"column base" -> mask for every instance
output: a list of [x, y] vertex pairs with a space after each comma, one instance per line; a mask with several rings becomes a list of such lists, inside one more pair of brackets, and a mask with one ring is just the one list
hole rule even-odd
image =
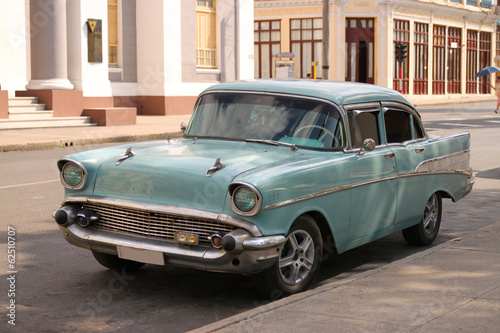
[[69, 80], [65, 79], [49, 79], [45, 80], [32, 80], [26, 85], [26, 89], [29, 90], [72, 90], [75, 88], [74, 87]]
[[84, 108], [84, 100], [82, 91], [74, 90], [38, 90], [16, 91], [16, 97], [38, 97], [39, 103], [46, 104], [46, 110], [54, 110], [53, 117], [70, 117], [81, 116]]
[[8, 91], [6, 90], [0, 90], [0, 119], [7, 119], [9, 118], [9, 114], [8, 95]]

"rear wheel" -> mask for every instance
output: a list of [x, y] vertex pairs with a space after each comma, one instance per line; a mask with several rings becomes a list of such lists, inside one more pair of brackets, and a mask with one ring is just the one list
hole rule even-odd
[[146, 264], [143, 263], [124, 259], [120, 258], [116, 255], [109, 254], [96, 251], [92, 249], [92, 253], [97, 261], [103, 266], [110, 269], [120, 271], [124, 268], [127, 270], [137, 270]]
[[322, 257], [322, 240], [320, 230], [312, 217], [306, 215], [302, 215], [296, 220], [290, 229], [278, 261], [275, 265], [263, 272], [256, 274], [254, 278], [258, 289], [273, 300], [281, 298], [282, 296], [297, 293], [306, 290], [311, 284], [318, 273]]
[[437, 236], [440, 227], [442, 211], [442, 199], [440, 193], [434, 193], [429, 199], [426, 205], [422, 219], [418, 224], [403, 230], [403, 236], [408, 243], [414, 245], [428, 245], [432, 243]]

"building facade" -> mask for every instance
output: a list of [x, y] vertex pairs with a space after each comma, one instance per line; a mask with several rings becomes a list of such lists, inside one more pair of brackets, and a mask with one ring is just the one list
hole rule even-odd
[[197, 95], [208, 86], [221, 82], [253, 77], [253, 50], [251, 45], [253, 20], [253, 2], [244, 0], [52, 0], [0, 1], [0, 49], [0, 83], [1, 87], [0, 106], [0, 118], [9, 118], [9, 112], [5, 102], [5, 96], [37, 96], [54, 109], [54, 116], [81, 115], [86, 108], [107, 107], [135, 107], [140, 115], [165, 115], [190, 113]]
[[[415, 102], [426, 100], [461, 99], [465, 97], [492, 98], [491, 75], [475, 79], [475, 75], [483, 66], [498, 65], [500, 50], [500, 36], [497, 30], [497, 4], [488, 0], [329, 0], [329, 46], [328, 77], [332, 80], [366, 82], [400, 90]], [[293, 52], [296, 59], [296, 77], [304, 78], [314, 71], [313, 62], [317, 65], [317, 78], [321, 76], [323, 45], [323, 0], [255, 0], [254, 4], [255, 10], [254, 35], [255, 77], [273, 77], [275, 73], [275, 54], [282, 52]], [[394, 54], [397, 44], [402, 44], [407, 56], [400, 63]]]

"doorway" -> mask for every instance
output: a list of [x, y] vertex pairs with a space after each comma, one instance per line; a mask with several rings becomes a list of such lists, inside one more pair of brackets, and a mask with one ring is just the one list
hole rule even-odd
[[346, 75], [345, 80], [353, 82], [374, 83], [374, 18], [346, 18]]

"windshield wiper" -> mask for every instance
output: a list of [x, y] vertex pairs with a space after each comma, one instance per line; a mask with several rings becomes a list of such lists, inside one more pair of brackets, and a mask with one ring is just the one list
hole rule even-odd
[[245, 139], [246, 142], [261, 143], [278, 146], [284, 146], [291, 147], [291, 150], [294, 151], [298, 150], [298, 149], [295, 144], [273, 140], [267, 139]]

